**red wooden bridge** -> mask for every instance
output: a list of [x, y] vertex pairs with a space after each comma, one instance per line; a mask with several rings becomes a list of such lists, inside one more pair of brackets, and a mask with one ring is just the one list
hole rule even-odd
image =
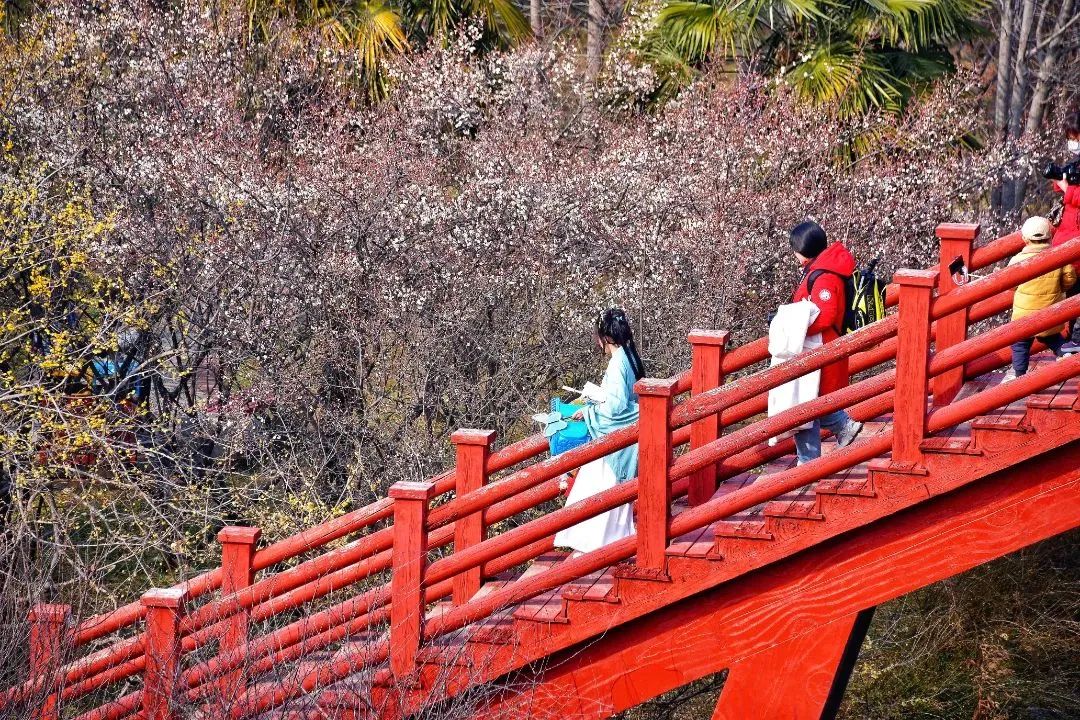
[[[995, 266], [1023, 245], [1015, 234], [974, 249], [977, 225], [940, 225], [941, 266], [897, 273], [887, 299], [899, 312], [776, 368], [751, 372], [767, 356], [765, 339], [728, 350], [725, 332], [692, 332], [692, 369], [676, 378], [640, 380], [640, 423], [553, 459], [538, 436], [493, 451], [493, 431], [456, 431], [457, 467], [427, 483], [395, 483], [386, 499], [262, 548], [256, 528], [230, 527], [221, 531], [222, 566], [171, 588], [150, 590], [139, 601], [72, 625], [66, 606], [40, 605], [32, 609], [28, 679], [0, 695], [0, 712], [37, 719], [310, 718], [364, 719], [430, 715], [440, 708], [457, 718], [604, 718], [709, 674], [729, 671], [713, 718], [822, 718], [834, 713], [874, 606], [1080, 525], [1080, 403], [1076, 403], [1080, 358], [1039, 355], [1028, 375], [1002, 384], [1010, 344], [1080, 316], [1080, 296], [1014, 322], [981, 322], [1007, 312], [1017, 284], [1080, 258], [1080, 239], [957, 287], [946, 268], [959, 255], [973, 270]], [[543, 514], [536, 509], [556, 498], [563, 473], [636, 442], [640, 452], [639, 478], [580, 503]], [[868, 424], [862, 436], [846, 449], [827, 445], [822, 458], [796, 468], [790, 438], [770, 447], [766, 440], [840, 407]], [[627, 502], [636, 502], [637, 534], [577, 558], [553, 550], [555, 532]], [[857, 382], [770, 419], [761, 419], [768, 390], [841, 357], [848, 356]]]

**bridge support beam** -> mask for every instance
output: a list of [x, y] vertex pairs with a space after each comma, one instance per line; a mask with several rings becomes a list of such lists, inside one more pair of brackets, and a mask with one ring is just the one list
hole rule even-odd
[[746, 718], [786, 720], [823, 720], [834, 717], [867, 630], [873, 609], [847, 615], [795, 638], [748, 657], [730, 667], [713, 715], [713, 720], [742, 720]]
[[[727, 583], [612, 630], [606, 617], [604, 631], [588, 642], [552, 656], [537, 674], [522, 674], [519, 685], [473, 716], [480, 720], [526, 717], [532, 720], [602, 720], [673, 689], [740, 664], [778, 644], [796, 640], [791, 633], [828, 626], [860, 612], [1078, 526], [1080, 515], [1080, 443], [1076, 442], [922, 502], [917, 510], [892, 514], [856, 532], [852, 532]], [[768, 716], [746, 715], [747, 720]]]

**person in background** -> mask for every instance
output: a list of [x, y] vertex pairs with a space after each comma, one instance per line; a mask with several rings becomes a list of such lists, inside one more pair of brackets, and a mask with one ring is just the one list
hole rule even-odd
[[[571, 417], [586, 423], [591, 439], [595, 441], [618, 429], [635, 423], [639, 417], [638, 398], [633, 388], [636, 381], [645, 376], [645, 369], [636, 348], [629, 320], [624, 310], [614, 307], [601, 313], [596, 322], [595, 333], [597, 345], [609, 359], [601, 385], [603, 402], [587, 405]], [[577, 554], [588, 552], [633, 534], [634, 530], [632, 507], [627, 503], [557, 533], [554, 545], [571, 548]], [[584, 465], [579, 471], [567, 499], [567, 506], [637, 477], [638, 446], [635, 444]]]
[[[1080, 235], [1080, 186], [1070, 185], [1066, 179], [1053, 181], [1054, 190], [1062, 194], [1064, 206], [1061, 218], [1052, 240], [1052, 246], [1057, 246]], [[1066, 128], [1066, 141], [1067, 163], [1080, 163], [1080, 108], [1072, 114]], [[1065, 354], [1080, 352], [1080, 322], [1074, 320], [1070, 325], [1067, 342], [1063, 343], [1062, 350]], [[1076, 284], [1066, 293], [1069, 297], [1080, 293], [1080, 284]]]
[[[815, 222], [807, 219], [790, 231], [791, 248], [802, 269], [801, 280], [792, 298], [792, 303], [808, 299], [816, 305], [820, 312], [807, 330], [807, 335], [821, 334], [824, 344], [840, 338], [847, 304], [845, 278], [850, 277], [855, 269], [855, 261], [848, 249], [840, 242], [829, 245], [825, 231]], [[814, 421], [810, 428], [800, 430], [794, 435], [799, 465], [821, 456], [821, 428], [831, 431], [841, 448], [849, 445], [861, 432], [863, 425], [850, 417], [847, 412], [841, 409]], [[824, 396], [848, 385], [848, 361], [846, 357], [822, 368], [818, 395]]]
[[[1012, 313], [1012, 320], [1018, 320], [1064, 299], [1065, 291], [1076, 284], [1077, 277], [1072, 265], [1065, 265], [1019, 285], [1014, 294]], [[1032, 258], [1051, 247], [1053, 228], [1048, 219], [1036, 216], [1028, 219], [1022, 226], [1021, 232], [1025, 245], [1024, 249], [1010, 260], [1010, 266]], [[1036, 338], [1028, 338], [1015, 343], [1011, 346], [1013, 375], [1007, 375], [1006, 379], [1022, 376], [1028, 371], [1030, 352]], [[1067, 324], [1049, 330], [1037, 337], [1060, 358], [1062, 354], [1063, 338], [1061, 333], [1069, 328]]]

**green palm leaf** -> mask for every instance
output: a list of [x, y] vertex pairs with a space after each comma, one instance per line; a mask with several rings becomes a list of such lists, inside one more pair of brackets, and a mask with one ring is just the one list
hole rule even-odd
[[657, 16], [651, 36], [642, 49], [651, 62], [677, 65], [658, 52], [659, 47], [677, 55], [685, 66], [696, 67], [712, 59], [751, 57], [766, 73], [781, 71], [804, 99], [837, 104], [843, 112], [899, 111], [911, 96], [927, 80], [949, 71], [953, 66], [944, 47], [979, 31], [975, 21], [990, 0], [666, 0]]

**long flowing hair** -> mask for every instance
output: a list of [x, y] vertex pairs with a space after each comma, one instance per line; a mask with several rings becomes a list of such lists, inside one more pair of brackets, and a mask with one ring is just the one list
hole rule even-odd
[[636, 379], [642, 379], [645, 375], [645, 367], [636, 347], [629, 319], [625, 311], [620, 308], [611, 308], [601, 312], [596, 321], [596, 330], [599, 337], [609, 339], [625, 350]]

